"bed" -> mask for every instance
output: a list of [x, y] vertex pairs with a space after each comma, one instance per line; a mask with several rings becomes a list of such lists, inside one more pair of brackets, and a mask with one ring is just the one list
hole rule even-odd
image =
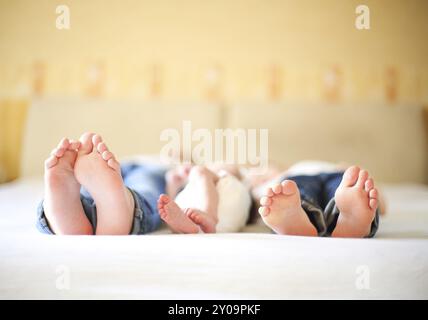
[[[388, 205], [388, 213], [381, 221], [380, 229], [375, 239], [342, 239], [283, 236], [271, 234], [259, 221], [247, 226], [241, 233], [205, 235], [172, 235], [165, 228], [153, 234], [142, 236], [101, 237], [79, 236], [48, 236], [37, 233], [35, 226], [35, 209], [43, 194], [43, 181], [40, 176], [40, 164], [50, 145], [61, 135], [75, 134], [89, 126], [109, 137], [122, 156], [129, 154], [132, 145], [114, 138], [119, 134], [115, 125], [109, 126], [107, 120], [90, 123], [91, 115], [99, 114], [101, 108], [107, 114], [104, 119], [111, 118], [118, 110], [111, 111], [92, 102], [80, 102], [70, 111], [69, 101], [58, 105], [58, 101], [40, 101], [31, 106], [23, 152], [22, 178], [12, 183], [0, 185], [0, 299], [81, 299], [85, 298], [128, 299], [296, 299], [303, 298], [326, 299], [428, 299], [428, 187], [425, 183], [425, 166], [420, 164], [426, 159], [425, 138], [417, 111], [410, 111], [407, 116], [415, 114], [406, 124], [410, 131], [402, 131], [422, 149], [414, 152], [407, 144], [402, 147], [418, 155], [411, 168], [390, 174], [377, 163], [388, 160], [377, 155], [367, 160], [367, 164], [383, 182], [381, 186]], [[224, 126], [225, 112], [214, 106], [206, 106], [202, 113], [191, 106], [183, 112], [202, 127], [214, 128]], [[85, 119], [80, 123], [49, 124], [49, 118], [73, 116], [87, 110]], [[140, 153], [152, 153], [157, 145], [137, 144], [134, 148]], [[179, 126], [181, 117], [170, 113], [169, 124]], [[148, 136], [155, 136], [160, 127], [153, 126], [145, 129]], [[147, 109], [128, 106], [135, 113], [148, 113]], [[389, 148], [400, 148], [400, 141], [381, 151], [392, 152]], [[239, 126], [235, 116], [229, 115], [233, 122], [230, 126]], [[152, 117], [160, 111], [160, 107], [149, 113]], [[269, 123], [275, 135], [275, 123]], [[358, 109], [357, 113], [371, 111]], [[34, 145], [40, 139], [46, 142]], [[272, 117], [280, 111], [274, 109]]]

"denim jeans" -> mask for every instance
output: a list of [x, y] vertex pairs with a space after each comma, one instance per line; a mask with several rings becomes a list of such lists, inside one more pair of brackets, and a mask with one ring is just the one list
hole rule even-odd
[[[316, 175], [304, 175], [284, 177], [282, 180], [288, 179], [296, 182], [300, 192], [302, 204], [302, 206], [311, 222], [317, 230], [319, 236], [331, 236], [331, 235], [335, 228], [340, 212], [335, 203], [335, 192], [339, 185], [343, 176], [343, 172], [336, 172], [334, 173], [323, 173]], [[373, 237], [377, 231], [379, 223], [379, 208], [376, 211], [375, 217], [372, 223], [370, 232], [367, 237]]]
[[[161, 220], [157, 208], [157, 199], [161, 194], [166, 192], [165, 169], [160, 166], [152, 164], [140, 164], [128, 163], [121, 166], [121, 171], [125, 186], [130, 190], [135, 202], [134, 215], [132, 227], [130, 234], [140, 235], [154, 231], [161, 225]], [[94, 230], [96, 230], [97, 218], [96, 205], [90, 194], [82, 187], [80, 197], [84, 211]], [[38, 207], [37, 216], [37, 227], [40, 232], [48, 234], [55, 234], [50, 228], [44, 213], [43, 200]]]

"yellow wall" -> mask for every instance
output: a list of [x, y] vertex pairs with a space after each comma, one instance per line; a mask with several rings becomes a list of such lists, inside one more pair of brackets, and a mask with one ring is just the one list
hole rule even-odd
[[13, 180], [19, 176], [21, 149], [21, 143], [22, 139], [24, 122], [27, 112], [28, 103], [26, 101], [13, 99], [14, 100], [4, 100], [0, 101], [0, 178], [0, 182]]
[[[281, 100], [349, 102], [428, 103], [428, 1], [422, 0], [255, 0], [67, 0], [0, 0], [0, 98], [14, 98], [31, 100], [34, 96], [90, 96], [177, 100], [219, 100], [224, 102]], [[0, 110], [0, 166], [7, 167], [9, 179], [17, 175], [17, 156], [19, 152], [19, 130], [25, 115], [25, 108], [16, 108], [6, 114]], [[363, 3], [369, 6], [371, 17], [371, 29], [362, 31], [355, 28], [356, 6]], [[71, 11], [71, 30], [57, 30], [55, 7], [61, 4], [67, 4]]]
[[[428, 102], [428, 25], [427, 20], [428, 2], [424, 0], [368, 0], [363, 2], [371, 9], [371, 29], [363, 31], [355, 29], [355, 7], [362, 2], [358, 0], [215, 0], [158, 0], [154, 1], [126, 0], [78, 0], [72, 1], [32, 0], [0, 0], [0, 94], [26, 96], [38, 91], [44, 95], [101, 95], [119, 97], [159, 97], [167, 99], [200, 99], [220, 97], [227, 101], [255, 99], [317, 100], [326, 98], [326, 77], [338, 73], [338, 100], [350, 101], [385, 100], [388, 81], [397, 87], [397, 101]], [[55, 28], [55, 7], [60, 4], [68, 4], [71, 11], [71, 30], [59, 30]], [[94, 69], [99, 71], [98, 88], [91, 81]]]

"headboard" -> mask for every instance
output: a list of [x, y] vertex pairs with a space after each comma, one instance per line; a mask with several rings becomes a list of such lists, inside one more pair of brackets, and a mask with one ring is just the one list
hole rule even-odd
[[110, 148], [119, 157], [141, 154], [159, 154], [161, 148], [165, 143], [160, 140], [160, 133], [167, 128], [175, 128], [181, 131], [183, 120], [191, 120], [193, 129], [202, 128], [214, 129], [221, 127], [221, 110], [217, 105], [209, 104], [183, 103], [139, 102], [87, 100], [73, 99], [34, 100], [29, 109], [24, 136], [21, 165], [21, 176], [42, 175], [44, 161], [63, 136], [78, 139], [83, 132], [88, 131], [99, 133], [105, 138]]
[[414, 106], [352, 105], [309, 105], [287, 104], [267, 105], [241, 104], [228, 108], [227, 125], [232, 128], [269, 128], [269, 151], [270, 159], [287, 166], [299, 160], [321, 160], [356, 164], [368, 169], [381, 182], [408, 182], [427, 183], [428, 177], [428, 143], [425, 125], [423, 108]]
[[204, 128], [212, 130], [216, 128], [269, 128], [269, 159], [284, 165], [289, 165], [296, 161], [309, 159], [353, 163], [366, 168], [381, 182], [405, 182], [428, 183], [428, 141], [423, 108], [415, 106], [352, 105], [244, 104], [221, 107], [215, 104], [108, 101], [71, 99], [35, 100], [29, 108], [22, 153], [21, 170], [22, 176], [42, 174], [44, 160], [53, 148], [63, 136], [78, 138], [80, 134], [86, 131], [98, 132], [104, 136], [112, 150], [120, 157], [138, 154], [158, 154], [165, 142], [161, 142], [159, 137], [162, 130], [169, 128], [181, 129], [183, 120], [191, 120], [193, 129]]

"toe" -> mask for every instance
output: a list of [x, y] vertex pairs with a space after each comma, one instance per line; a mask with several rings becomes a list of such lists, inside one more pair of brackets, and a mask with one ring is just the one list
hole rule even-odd
[[104, 151], [102, 154], [102, 158], [106, 161], [107, 161], [113, 158], [113, 153], [112, 153], [109, 151]]
[[369, 197], [372, 199], [377, 199], [378, 197], [378, 192], [376, 188], [374, 188], [370, 190], [369, 193]]
[[357, 181], [359, 172], [360, 172], [360, 168], [356, 166], [351, 166], [345, 171], [341, 182], [342, 185], [347, 187], [354, 186]]
[[54, 149], [51, 153], [51, 155], [55, 156], [59, 158], [61, 158], [64, 154], [66, 150], [67, 149], [61, 148], [58, 148]]
[[368, 192], [372, 189], [373, 189], [374, 185], [373, 179], [372, 178], [368, 178], [366, 182], [365, 183], [365, 191]]
[[365, 187], [364, 186], [368, 178], [368, 172], [366, 170], [362, 170], [359, 172], [358, 179], [355, 185], [356, 187], [361, 189]]
[[80, 141], [72, 140], [70, 140], [70, 143], [68, 147], [68, 150], [75, 150], [79, 149], [80, 145]]
[[259, 214], [264, 217], [268, 215], [270, 211], [271, 210], [267, 207], [260, 207], [258, 210]]
[[282, 185], [280, 184], [276, 184], [272, 189], [275, 194], [280, 194], [282, 191]]
[[297, 184], [294, 181], [290, 180], [286, 180], [282, 182], [282, 193], [286, 195], [290, 195], [295, 194], [298, 190]]
[[108, 151], [108, 149], [105, 143], [103, 142], [102, 142], [98, 144], [97, 147], [98, 152], [101, 154], [106, 151]]
[[264, 196], [264, 198], [263, 196], [260, 200], [260, 205], [264, 206], [268, 206], [272, 204], [272, 199], [269, 197]]
[[268, 188], [266, 194], [268, 197], [272, 197], [275, 193], [273, 192], [272, 188]]
[[377, 199], [370, 199], [369, 201], [369, 205], [372, 210], [373, 210], [377, 209], [378, 201]]
[[52, 155], [45, 161], [45, 168], [47, 169], [51, 168], [57, 164], [58, 162], [58, 158], [56, 156]]
[[56, 148], [61, 149], [59, 148], [67, 149], [69, 147], [70, 143], [70, 142], [68, 138], [63, 138], [58, 145], [58, 147]]
[[115, 170], [115, 171], [120, 172], [120, 166], [118, 162], [113, 158], [110, 158], [107, 162], [108, 166]]
[[97, 151], [98, 146], [101, 142], [102, 144], [102, 138], [99, 134], [95, 134], [92, 136], [92, 140], [93, 150], [94, 152]]
[[167, 204], [170, 200], [168, 196], [164, 194], [161, 194], [158, 201], [162, 203], [163, 204]]
[[79, 149], [79, 154], [89, 154], [93, 149], [92, 138], [94, 135], [94, 133], [84, 133], [80, 138], [79, 140], [81, 144], [80, 148]]

